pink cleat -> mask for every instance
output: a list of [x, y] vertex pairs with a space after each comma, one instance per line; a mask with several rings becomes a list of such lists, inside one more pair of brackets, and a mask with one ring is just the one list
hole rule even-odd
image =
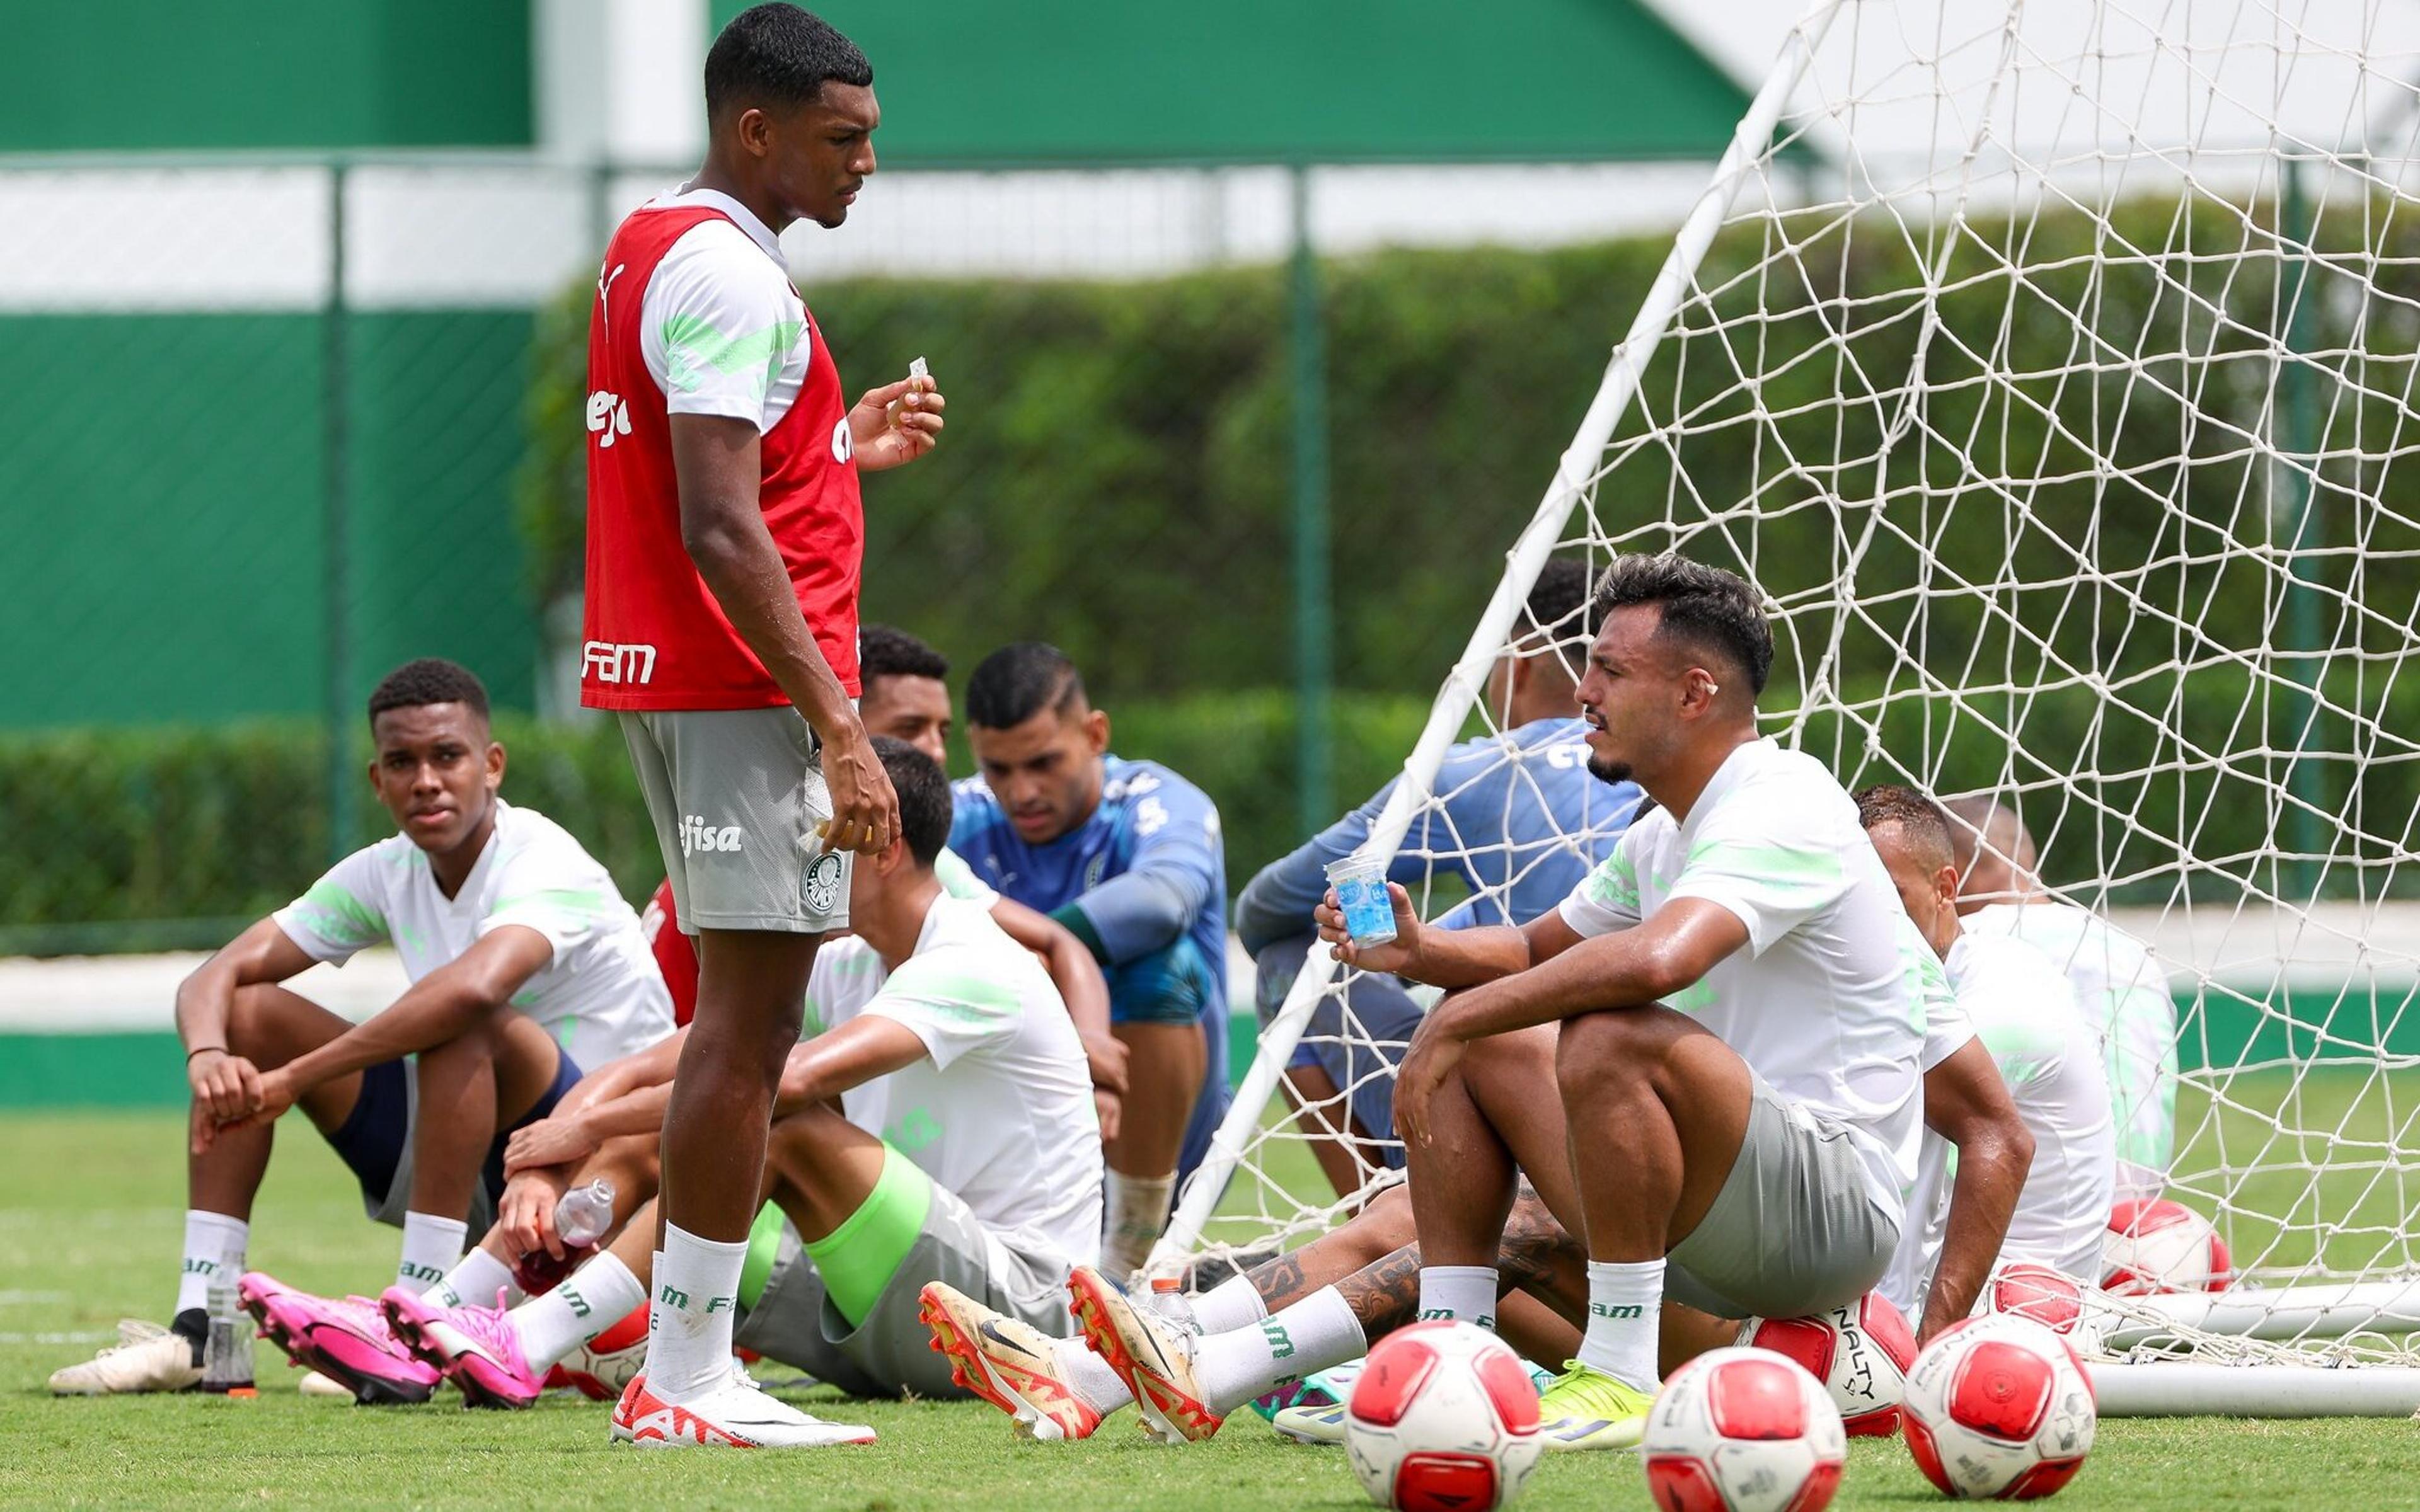
[[469, 1406], [513, 1410], [529, 1407], [545, 1388], [545, 1372], [531, 1367], [511, 1320], [502, 1306], [441, 1305], [400, 1285], [385, 1291], [379, 1302], [392, 1331], [420, 1364], [439, 1369], [459, 1387]]
[[440, 1372], [413, 1358], [389, 1328], [376, 1304], [365, 1298], [323, 1299], [287, 1287], [256, 1271], [241, 1276], [237, 1289], [240, 1302], [257, 1322], [261, 1336], [271, 1339], [297, 1365], [318, 1371], [351, 1389], [359, 1404], [399, 1405], [427, 1401], [442, 1377]]

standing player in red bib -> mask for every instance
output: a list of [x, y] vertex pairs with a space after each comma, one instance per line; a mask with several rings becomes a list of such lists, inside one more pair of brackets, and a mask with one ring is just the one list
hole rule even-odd
[[664, 1122], [661, 1252], [655, 1268], [648, 1364], [615, 1408], [613, 1437], [640, 1443], [789, 1447], [865, 1440], [868, 1430], [823, 1423], [761, 1393], [732, 1364], [733, 1322], [778, 1076], [798, 1034], [808, 975], [823, 935], [846, 927], [851, 855], [881, 853], [900, 832], [896, 797], [858, 717], [857, 615], [863, 531], [858, 474], [910, 462], [937, 443], [943, 398], [923, 376], [875, 389], [848, 409], [830, 351], [786, 273], [777, 233], [800, 218], [836, 228], [876, 162], [869, 138], [879, 121], [869, 63], [848, 39], [803, 8], [768, 3], [735, 17], [710, 49], [704, 76], [710, 147], [695, 179], [633, 212], [618, 228], [600, 267], [592, 312], [586, 421], [590, 440], [582, 702], [618, 711], [686, 929], [699, 936], [699, 1001]]

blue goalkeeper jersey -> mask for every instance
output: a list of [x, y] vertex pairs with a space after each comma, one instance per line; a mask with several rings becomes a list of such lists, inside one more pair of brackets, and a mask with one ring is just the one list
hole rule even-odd
[[[1389, 869], [1390, 879], [1416, 890], [1436, 873], [1458, 877], [1473, 894], [1437, 921], [1445, 927], [1525, 923], [1560, 903], [1611, 849], [1635, 816], [1643, 794], [1633, 782], [1607, 784], [1588, 773], [1587, 724], [1575, 717], [1535, 720], [1497, 735], [1458, 743], [1448, 750], [1434, 784], [1437, 801], [1416, 813]], [[1237, 929], [1246, 949], [1256, 954], [1270, 943], [1310, 932], [1313, 908], [1327, 889], [1325, 866], [1363, 845], [1400, 777], [1295, 851], [1267, 866], [1249, 882], [1237, 904]]]
[[950, 847], [998, 892], [1042, 913], [1081, 916], [1069, 921], [1112, 969], [1183, 941], [1191, 943], [1215, 987], [1200, 1009], [1208, 1052], [1203, 1091], [1186, 1138], [1182, 1170], [1191, 1171], [1225, 1107], [1228, 1085], [1226, 922], [1223, 846], [1217, 807], [1198, 787], [1158, 764], [1106, 756], [1101, 799], [1088, 817], [1065, 835], [1042, 845], [1028, 844], [980, 776], [957, 782]]

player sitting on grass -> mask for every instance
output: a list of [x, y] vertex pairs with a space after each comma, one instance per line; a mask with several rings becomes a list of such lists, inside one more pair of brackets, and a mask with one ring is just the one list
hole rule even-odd
[[2040, 882], [2036, 844], [2015, 810], [1987, 796], [1950, 800], [1952, 844], [1961, 874], [1959, 903], [1964, 931], [1972, 936], [2013, 936], [2038, 947], [2065, 972], [2085, 1024], [2100, 1038], [2112, 1101], [2118, 1163], [2115, 1194], [2119, 1199], [2156, 1197], [2164, 1188], [2174, 1152], [2175, 1103], [2179, 1076], [2177, 1009], [2164, 974], [2143, 945], [2093, 911], [2055, 898]]
[[[275, 1118], [298, 1103], [358, 1179], [370, 1216], [404, 1228], [397, 1284], [425, 1288], [453, 1279], [489, 1292], [509, 1280], [500, 1265], [462, 1257], [466, 1232], [489, 1227], [508, 1132], [549, 1112], [580, 1074], [576, 1056], [598, 1062], [637, 1050], [670, 1031], [669, 1003], [633, 915], [602, 868], [553, 822], [500, 799], [506, 753], [489, 735], [487, 694], [473, 674], [448, 661], [421, 659], [396, 670], [370, 695], [371, 785], [401, 831], [343, 860], [295, 903], [251, 926], [183, 981], [176, 1006], [193, 1094], [186, 1239], [171, 1331], [54, 1375], [50, 1387], [63, 1395], [181, 1389], [199, 1381], [209, 1288], [243, 1273], [252, 1203], [271, 1157]], [[305, 1297], [248, 1274], [242, 1291], [274, 1335], [365, 1400], [424, 1400], [437, 1377], [396, 1348], [373, 1309]], [[412, 985], [389, 1008], [357, 1026], [278, 985], [319, 961], [340, 964], [361, 949], [392, 940]]]
[[2066, 978], [2043, 952], [2018, 937], [1978, 934], [1963, 930], [1957, 910], [1959, 873], [1952, 852], [1953, 821], [1937, 805], [1909, 787], [1876, 785], [1856, 795], [1861, 817], [1914, 921], [1944, 963], [1960, 1009], [1993, 1064], [2031, 1140], [2030, 1162], [2022, 1165], [2004, 1237], [1993, 1251], [1961, 1236], [1962, 1207], [1977, 1185], [1993, 1181], [1963, 1145], [1956, 1149], [1953, 1180], [1949, 1143], [1932, 1132], [1923, 1141], [1904, 1238], [1882, 1290], [1913, 1318], [1919, 1295], [1926, 1296], [1920, 1340], [1965, 1317], [1993, 1260], [2042, 1263], [2089, 1285], [2098, 1275], [2116, 1166], [2109, 1093], [2096, 1038], [2076, 1011]]
[[997, 650], [979, 664], [969, 682], [967, 714], [981, 777], [960, 783], [951, 844], [991, 887], [1069, 927], [1108, 971], [1113, 1032], [1128, 1047], [1128, 1091], [1119, 1135], [1108, 1147], [1108, 1212], [1103, 1264], [1121, 1276], [1140, 1265], [1167, 1222], [1176, 1183], [1198, 1164], [1228, 1103], [1223, 855], [1217, 810], [1199, 789], [1161, 765], [1109, 755], [1109, 717], [1090, 705], [1077, 667], [1054, 647], [1029, 641]]
[[[877, 856], [860, 858], [851, 885], [851, 936], [820, 951], [808, 995], [813, 1037], [793, 1050], [783, 1074], [768, 1152], [769, 1197], [788, 1224], [759, 1224], [741, 1274], [736, 1343], [864, 1396], [953, 1395], [948, 1361], [934, 1358], [917, 1315], [919, 1289], [936, 1280], [974, 1294], [1016, 1319], [1064, 1327], [1064, 1277], [1097, 1252], [1102, 1165], [1083, 1053], [1057, 993], [1032, 956], [999, 930], [980, 905], [946, 896], [931, 870], [949, 830], [950, 791], [938, 764], [897, 740], [876, 745], [899, 800], [904, 833]], [[474, 1305], [445, 1307], [403, 1287], [383, 1298], [402, 1334], [460, 1382], [472, 1400], [520, 1406], [534, 1396], [549, 1365], [628, 1310], [648, 1285], [651, 1216], [643, 1211], [609, 1252], [583, 1265], [558, 1289], [508, 1313]], [[638, 1378], [615, 1409], [613, 1435], [624, 1442], [765, 1443], [861, 1442], [871, 1431], [802, 1420], [797, 1437], [755, 1420], [742, 1432], [716, 1419], [712, 1398], [674, 1407], [657, 1401]], [[600, 1124], [644, 1142], [663, 1103], [659, 1093], [643, 1092], [592, 1110]]]
[[[1126, 1049], [1109, 1031], [1109, 995], [1101, 969], [1084, 945], [1064, 925], [993, 891], [957, 855], [944, 848], [933, 868], [946, 893], [983, 903], [1009, 936], [1037, 954], [1064, 999], [1086, 1049], [1105, 1138], [1116, 1134], [1126, 1076]], [[939, 652], [913, 635], [886, 625], [865, 625], [860, 631], [861, 718], [869, 733], [905, 740], [945, 768], [952, 710], [946, 681], [949, 663]], [[680, 931], [677, 909], [667, 879], [649, 901], [643, 922], [673, 998], [675, 1023], [687, 1025], [694, 1009], [698, 966], [694, 942]]]
[[[1528, 624], [1490, 671], [1485, 700], [1502, 732], [1450, 748], [1433, 786], [1440, 800], [1418, 812], [1388, 872], [1393, 880], [1414, 887], [1440, 873], [1458, 877], [1473, 896], [1437, 920], [1438, 928], [1525, 923], [1558, 903], [1610, 848], [1639, 804], [1636, 784], [1606, 785], [1587, 774], [1586, 729], [1578, 716], [1570, 638], [1581, 634], [1590, 581], [1581, 561], [1559, 558], [1546, 563], [1527, 599]], [[1367, 1167], [1403, 1165], [1391, 1115], [1393, 1070], [1420, 1018], [1421, 1005], [1392, 976], [1354, 976], [1340, 996], [1326, 995], [1313, 1011], [1285, 1076], [1313, 1152], [1340, 1197], [1359, 1189]], [[1359, 850], [1396, 785], [1392, 780], [1360, 807], [1254, 876], [1235, 903], [1235, 929], [1258, 970], [1258, 1008], [1264, 1025], [1280, 1009], [1312, 944], [1312, 913], [1328, 889], [1325, 867]]]
[[[1665, 1295], [1721, 1317], [1792, 1317], [1855, 1301], [1882, 1276], [1898, 1241], [1903, 1190], [1913, 1177], [1926, 987], [1914, 933], [1846, 794], [1818, 762], [1757, 736], [1755, 705], [1774, 648], [1754, 588], [1733, 575], [1667, 555], [1616, 558], [1594, 598], [1598, 631], [1579, 692], [1595, 771], [1609, 781], [1634, 776], [1657, 806], [1558, 909], [1519, 929], [1430, 930], [1393, 887], [1399, 939], [1368, 950], [1352, 947], [1332, 906], [1322, 904], [1319, 926], [1346, 962], [1453, 990], [1424, 1020], [1400, 1072], [1396, 1098], [1422, 1257], [1420, 1313], [1474, 1321], [1496, 1311], [1499, 1242], [1520, 1173], [1589, 1251], [1589, 1321], [1577, 1361], [1544, 1396], [1545, 1442], [1563, 1449], [1635, 1444], [1657, 1383], [1657, 1330]], [[1224, 1408], [1198, 1374], [1199, 1340], [1136, 1310], [1088, 1272], [1070, 1281], [1086, 1334], [1162, 1431], [1196, 1438], [1214, 1430]], [[1298, 1329], [1344, 1335], [1358, 1325], [1315, 1295], [1264, 1325], [1271, 1368], [1286, 1365]]]

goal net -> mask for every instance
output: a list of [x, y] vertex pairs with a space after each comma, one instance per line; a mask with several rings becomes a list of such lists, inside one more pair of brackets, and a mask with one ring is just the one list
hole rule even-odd
[[[1447, 879], [1504, 836], [1454, 832], [1436, 774], [1449, 741], [1503, 734], [1481, 690], [1489, 664], [1525, 636], [1524, 595], [1547, 557], [1671, 549], [1746, 574], [1763, 592], [1779, 649], [1763, 713], [1771, 734], [1826, 759], [1845, 784], [1906, 780], [1940, 796], [1989, 795], [2017, 811], [2038, 844], [2044, 885], [2149, 945], [2177, 1006], [2167, 1195], [2211, 1220], [2232, 1252], [2237, 1287], [2224, 1321], [2188, 1300], [2172, 1330], [2118, 1330], [2119, 1345], [2150, 1353], [2175, 1334], [2257, 1337], [2264, 1359], [2397, 1351], [2395, 1305], [2292, 1311], [2322, 1285], [2374, 1302], [2419, 1269], [2420, 981], [2420, 678], [2405, 676], [2420, 605], [2420, 426], [2412, 393], [2420, 335], [2420, 13], [2380, 0], [1905, 0], [1814, 8], [1791, 39], [1685, 226], [1528, 529], [1509, 520], [1506, 575], [1438, 701], [1372, 846], [1390, 855], [1407, 830], [1425, 837], [1431, 912], [1460, 894]], [[1339, 1195], [1311, 1160], [1283, 1077], [1306, 1028], [1365, 1079], [1388, 1071], [1318, 950], [1276, 1013], [1209, 1171], [1188, 1190], [1163, 1254], [1288, 1243], [1332, 1224], [1389, 1178], [1378, 1144], [1358, 1145], [1360, 1190]], [[1350, 1085], [1308, 1111], [1346, 1125]]]

